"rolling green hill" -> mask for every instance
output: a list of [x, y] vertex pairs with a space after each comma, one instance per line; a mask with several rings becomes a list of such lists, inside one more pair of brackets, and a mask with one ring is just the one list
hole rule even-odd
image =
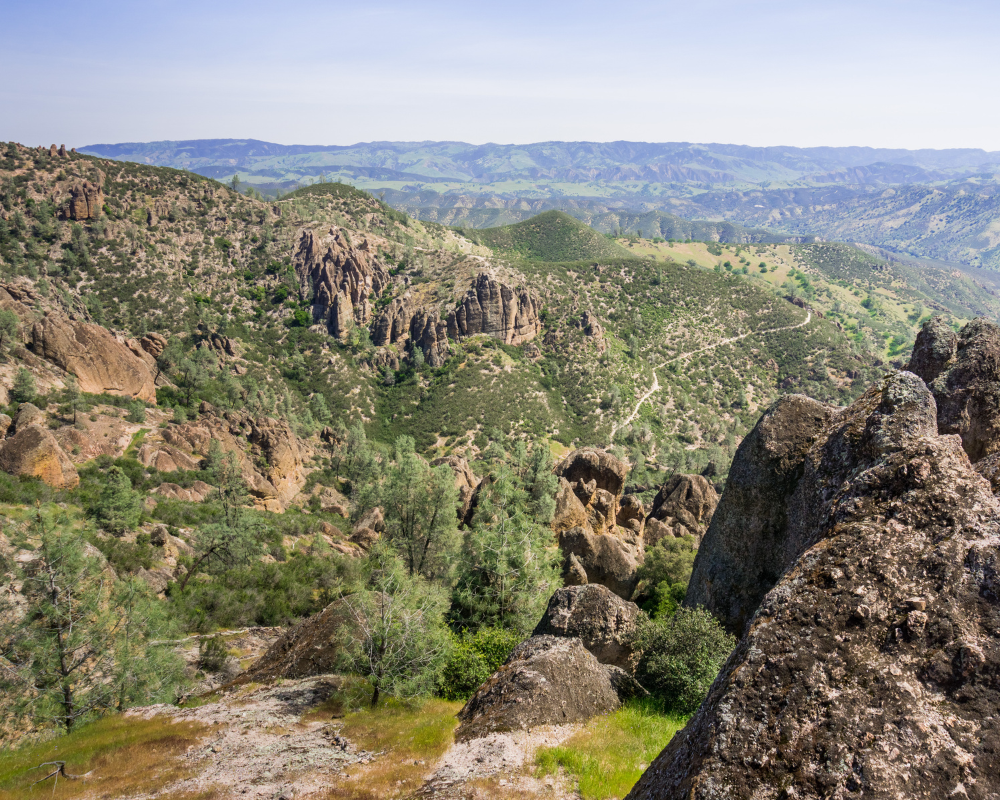
[[561, 211], [549, 211], [512, 225], [492, 228], [465, 231], [464, 235], [471, 241], [490, 248], [500, 255], [510, 258], [519, 258], [531, 261], [544, 261], [557, 262], [628, 257], [628, 253], [619, 246], [578, 220]]

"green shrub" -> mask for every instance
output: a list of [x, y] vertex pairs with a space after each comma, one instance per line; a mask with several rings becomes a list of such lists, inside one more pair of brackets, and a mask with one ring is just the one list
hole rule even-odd
[[128, 412], [125, 418], [127, 422], [138, 423], [146, 422], [146, 412], [145, 405], [140, 401], [136, 401], [128, 405]]
[[228, 652], [223, 639], [219, 634], [208, 638], [204, 638], [199, 641], [199, 649], [198, 664], [199, 668], [207, 672], [215, 673], [222, 669], [228, 656]]
[[693, 713], [703, 700], [723, 663], [736, 644], [736, 639], [725, 631], [713, 616], [703, 608], [687, 609], [681, 608], [673, 616], [641, 621], [635, 639], [635, 646], [641, 653], [635, 676], [644, 687], [661, 700], [668, 711], [683, 714]]
[[449, 700], [466, 700], [503, 664], [522, 638], [517, 632], [497, 627], [485, 627], [470, 636], [467, 631], [455, 640], [451, 655], [438, 681], [438, 695]]
[[10, 394], [11, 399], [19, 403], [31, 402], [36, 398], [37, 392], [36, 384], [33, 376], [26, 368], [20, 367], [15, 376]]
[[647, 550], [644, 563], [637, 572], [637, 578], [641, 583], [640, 592], [645, 598], [641, 605], [652, 617], [671, 616], [684, 600], [697, 552], [695, 538], [690, 536], [681, 538], [665, 537]]

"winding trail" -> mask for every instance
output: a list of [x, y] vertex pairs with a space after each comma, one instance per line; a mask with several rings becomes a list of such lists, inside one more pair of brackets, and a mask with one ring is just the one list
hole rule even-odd
[[612, 429], [612, 439], [619, 429], [629, 424], [636, 419], [643, 404], [656, 392], [661, 388], [659, 384], [656, 370], [661, 369], [672, 363], [716, 348], [720, 346], [735, 342], [751, 336], [797, 329], [806, 326], [811, 320], [811, 310], [808, 310], [805, 320], [799, 323], [792, 325], [754, 331], [720, 340], [712, 344], [687, 353], [681, 354], [665, 361], [653, 368], [654, 378], [652, 387], [640, 397], [631, 415], [621, 422], [614, 425]]

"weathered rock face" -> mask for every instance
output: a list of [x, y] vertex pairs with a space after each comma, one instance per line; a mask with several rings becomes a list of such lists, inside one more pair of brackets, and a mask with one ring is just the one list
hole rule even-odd
[[31, 425], [39, 425], [44, 426], [46, 421], [46, 414], [32, 403], [22, 403], [19, 406], [8, 432], [11, 436]]
[[105, 393], [133, 397], [155, 405], [156, 399], [153, 375], [146, 363], [103, 327], [69, 319], [50, 312], [43, 320], [35, 324], [32, 330], [30, 346], [35, 354], [50, 361], [76, 376], [81, 391], [96, 394]]
[[790, 500], [804, 473], [806, 454], [839, 410], [800, 395], [789, 395], [782, 398], [769, 409], [741, 444], [730, 469], [728, 482], [697, 555], [687, 597], [687, 604], [705, 606], [733, 633], [740, 635], [761, 600], [799, 555], [798, 547], [790, 543]]
[[333, 336], [343, 338], [354, 325], [367, 325], [372, 318], [374, 301], [383, 291], [389, 283], [389, 273], [375, 256], [374, 247], [365, 237], [356, 245], [349, 243], [345, 230], [334, 227], [322, 238], [309, 228], [301, 232], [293, 257], [293, 265], [299, 280], [301, 298], [311, 301], [314, 320], [324, 322]]
[[400, 298], [396, 298], [378, 314], [372, 328], [372, 341], [378, 346], [398, 343], [403, 344], [410, 343], [413, 349], [419, 348], [427, 362], [433, 366], [440, 366], [446, 361], [449, 351], [446, 322], [441, 320], [436, 308], [426, 308], [416, 306], [412, 297], [408, 294]]
[[[638, 782], [629, 797], [635, 800], [734, 798], [927, 798], [1000, 796], [1000, 684], [1000, 505], [971, 466], [958, 436], [937, 434], [935, 401], [921, 381], [910, 373], [895, 373], [848, 408], [832, 414], [800, 461], [803, 474], [784, 501], [795, 508], [781, 532], [748, 518], [747, 536], [774, 533], [765, 543], [799, 553], [778, 576], [698, 712]], [[741, 447], [742, 475], [755, 466]], [[723, 530], [713, 523], [702, 550]], [[716, 519], [721, 515], [733, 484], [732, 474]], [[773, 461], [755, 465], [773, 472]]]
[[643, 559], [643, 508], [631, 499], [623, 501], [622, 494], [628, 470], [625, 464], [604, 451], [586, 448], [571, 452], [555, 469], [559, 484], [552, 527], [559, 537], [559, 544], [564, 556], [563, 577], [566, 585], [601, 584], [628, 600], [636, 587], [635, 573]]
[[964, 448], [974, 463], [1000, 450], [1000, 327], [986, 319], [976, 319], [966, 325], [957, 337], [942, 319], [936, 318], [927, 322], [917, 338], [910, 364], [928, 384], [937, 402], [938, 431], [942, 434], [954, 433], [961, 436]]
[[540, 302], [531, 292], [523, 288], [515, 289], [482, 272], [476, 279], [457, 309], [449, 313], [447, 324], [447, 335], [456, 341], [466, 337], [483, 334], [499, 339], [506, 344], [519, 345], [532, 339], [542, 330], [539, 316]]
[[919, 376], [929, 386], [941, 373], [954, 356], [958, 345], [958, 336], [951, 328], [943, 317], [937, 316], [925, 322], [916, 339], [907, 370]]
[[74, 220], [95, 219], [100, 213], [104, 204], [104, 194], [101, 186], [86, 180], [70, 188], [70, 197], [65, 212], [68, 218]]
[[179, 469], [188, 461], [187, 452], [207, 457], [212, 440], [217, 440], [224, 453], [235, 452], [239, 460], [243, 477], [252, 493], [269, 510], [282, 511], [306, 483], [300, 442], [286, 422], [267, 417], [253, 417], [249, 413], [232, 411], [221, 412], [205, 407], [200, 419], [164, 429], [163, 438], [168, 446], [144, 448], [140, 455], [150, 465], [175, 463]]
[[702, 475], [676, 475], [667, 481], [659, 490], [653, 501], [651, 512], [646, 522], [645, 539], [647, 546], [651, 546], [665, 536], [693, 536], [700, 542], [705, 533], [718, 505], [719, 497], [713, 485]]
[[22, 426], [0, 446], [0, 469], [12, 475], [37, 477], [52, 486], [60, 489], [71, 488], [79, 485], [79, 477], [73, 464], [50, 431], [38, 424], [28, 424]]
[[461, 723], [455, 734], [456, 741], [466, 741], [497, 732], [528, 729], [539, 725], [572, 723], [615, 710], [620, 706], [619, 696], [609, 675], [609, 669], [600, 664], [578, 639], [549, 636], [534, 636], [518, 646], [505, 663], [473, 696], [458, 714]]
[[588, 650], [603, 664], [611, 664], [629, 672], [633, 671], [633, 652], [631, 643], [640, 609], [635, 604], [622, 599], [602, 585], [589, 584], [558, 589], [551, 597], [545, 613], [533, 632], [533, 636], [577, 637]]

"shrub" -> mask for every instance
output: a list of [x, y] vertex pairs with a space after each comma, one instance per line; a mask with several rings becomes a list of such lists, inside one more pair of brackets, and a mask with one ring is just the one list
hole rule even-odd
[[461, 637], [456, 637], [450, 657], [438, 681], [438, 695], [449, 700], [466, 700], [505, 662], [513, 650], [521, 640], [521, 636], [515, 631], [494, 627], [484, 627], [471, 636], [465, 631]]
[[637, 578], [643, 585], [641, 590], [648, 598], [641, 606], [654, 617], [669, 616], [674, 613], [684, 599], [697, 552], [693, 536], [679, 538], [665, 537], [647, 550], [645, 560], [637, 573]]
[[635, 647], [641, 652], [635, 676], [643, 686], [662, 701], [668, 711], [683, 714], [693, 713], [703, 700], [723, 663], [736, 644], [736, 639], [725, 631], [713, 616], [703, 608], [687, 609], [681, 608], [673, 616], [641, 621], [635, 639]]
[[30, 402], [35, 399], [37, 392], [35, 381], [31, 373], [26, 368], [22, 367], [17, 370], [10, 394], [12, 400], [21, 403]]
[[127, 422], [138, 423], [146, 422], [146, 410], [144, 404], [140, 401], [136, 401], [129, 404], [128, 412], [125, 418]]
[[219, 634], [208, 638], [204, 638], [199, 641], [198, 667], [204, 671], [213, 673], [218, 672], [223, 668], [228, 655], [224, 640]]

